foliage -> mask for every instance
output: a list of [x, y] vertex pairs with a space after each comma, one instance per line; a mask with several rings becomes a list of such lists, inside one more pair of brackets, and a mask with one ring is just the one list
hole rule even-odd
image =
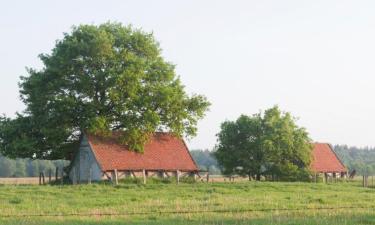
[[68, 165], [68, 161], [60, 160], [51, 161], [47, 160], [42, 160], [20, 159], [11, 159], [4, 157], [0, 156], [0, 177], [38, 177], [40, 172], [47, 174], [50, 169], [54, 175], [56, 167], [59, 167], [61, 171], [61, 169]]
[[366, 175], [364, 174], [371, 175], [375, 175], [375, 148], [365, 147], [362, 148], [358, 147], [353, 147], [355, 146], [350, 147], [346, 145], [335, 145], [334, 150], [344, 164], [347, 166], [350, 171], [355, 170], [356, 170], [357, 174]]
[[221, 172], [217, 161], [215, 157], [213, 152], [208, 150], [191, 150], [190, 152], [194, 160], [198, 166], [201, 170], [209, 170], [210, 174], [220, 174]]
[[242, 115], [235, 121], [227, 121], [222, 123], [220, 132], [218, 135], [218, 143], [215, 155], [222, 168], [224, 174], [234, 174], [247, 175], [252, 176], [259, 180], [261, 175], [267, 175], [279, 180], [295, 180], [291, 178], [298, 174], [298, 178], [302, 180], [301, 176], [306, 175], [305, 180], [308, 176], [308, 168], [310, 164], [312, 147], [310, 143], [311, 142], [305, 129], [297, 126], [294, 118], [288, 113], [282, 113], [277, 106], [276, 106], [265, 111], [264, 114], [261, 113], [250, 116]]
[[16, 169], [15, 164], [15, 162], [9, 159], [5, 158], [0, 158], [0, 177], [10, 177], [14, 174], [15, 174]]
[[41, 70], [28, 69], [29, 75], [21, 77], [20, 88], [21, 97], [27, 108], [23, 114], [19, 114], [16, 119], [0, 118], [0, 151], [5, 155], [12, 157], [31, 157], [43, 159], [60, 159], [68, 156], [73, 150], [81, 132], [86, 131], [100, 135], [108, 135], [111, 131], [118, 130], [124, 131], [120, 140], [134, 150], [141, 151], [150, 134], [156, 131], [168, 131], [180, 136], [194, 136], [197, 131], [196, 127], [198, 120], [202, 118], [209, 107], [209, 103], [204, 96], [198, 95], [189, 96], [175, 73], [174, 65], [164, 60], [161, 55], [161, 49], [152, 34], [117, 23], [106, 23], [98, 26], [92, 25], [82, 25], [73, 28], [72, 33], [65, 33], [64, 38], [58, 41], [50, 54], [41, 54], [40, 58], [45, 67]]
[[[286, 224], [290, 225], [303, 224], [338, 224], [374, 224], [375, 219], [373, 211], [375, 204], [371, 199], [375, 192], [375, 189], [361, 187], [360, 181], [352, 182], [324, 184], [306, 183], [262, 182], [216, 183], [172, 184], [149, 184], [145, 185], [121, 184], [115, 187], [107, 184], [52, 186], [0, 186], [0, 215], [15, 215], [4, 218], [0, 216], [0, 224], [53, 224], [57, 225], [68, 224], [158, 224], [238, 224]], [[62, 216], [70, 213], [98, 213], [129, 214], [125, 216]], [[45, 215], [47, 214], [58, 214], [58, 220], [56, 216], [49, 217], [22, 217], [22, 215]], [[182, 213], [172, 213], [177, 211]]]

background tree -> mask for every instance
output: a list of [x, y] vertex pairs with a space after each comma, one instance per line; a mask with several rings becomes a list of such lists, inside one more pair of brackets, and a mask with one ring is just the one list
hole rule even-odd
[[288, 180], [299, 180], [308, 178], [312, 147], [311, 142], [305, 129], [297, 126], [294, 118], [288, 113], [281, 112], [279, 108], [276, 106], [262, 113], [251, 116], [242, 115], [235, 121], [227, 121], [222, 124], [220, 133], [218, 135], [218, 143], [215, 155], [223, 169], [223, 174], [230, 174], [234, 173], [252, 176], [259, 180], [261, 175], [271, 176], [273, 179]]
[[26, 166], [27, 172], [27, 176], [30, 177], [35, 177], [39, 176], [39, 165], [37, 160], [31, 160], [33, 161], [28, 161]]
[[13, 177], [15, 173], [15, 163], [14, 161], [7, 158], [0, 158], [0, 177]]
[[15, 169], [14, 176], [17, 177], [25, 177], [27, 176], [26, 169], [26, 160], [24, 159], [19, 159], [15, 160]]
[[334, 150], [341, 160], [350, 171], [355, 170], [356, 170], [357, 174], [364, 175], [375, 175], [375, 148], [373, 147], [358, 147], [352, 146], [350, 147], [346, 145], [335, 145]]
[[50, 169], [52, 170], [52, 174], [54, 177], [56, 167], [58, 167], [60, 171], [69, 164], [69, 161], [63, 160], [41, 160], [23, 159], [19, 158], [15, 159], [11, 159], [0, 155], [0, 177], [39, 177], [39, 172], [43, 172], [47, 175]]
[[264, 153], [261, 147], [262, 143], [262, 120], [259, 114], [250, 117], [243, 115], [233, 122], [228, 120], [221, 125], [221, 130], [218, 136], [219, 143], [216, 150], [215, 155], [222, 169], [223, 174], [229, 175], [235, 173], [243, 175], [255, 176], [259, 179], [262, 172], [262, 167], [265, 163]]
[[262, 138], [262, 148], [266, 157], [266, 164], [265, 165], [266, 169], [265, 174], [269, 175], [277, 179], [286, 180], [298, 180], [307, 179], [309, 174], [309, 167], [311, 163], [311, 156], [312, 146], [311, 141], [305, 129], [297, 126], [296, 121], [288, 112], [284, 113], [276, 106], [265, 111], [262, 120], [263, 135]]
[[64, 34], [64, 38], [57, 42], [51, 54], [41, 54], [40, 58], [44, 65], [43, 70], [28, 69], [29, 76], [21, 77], [20, 89], [21, 97], [27, 107], [24, 113], [18, 115], [16, 119], [0, 118], [0, 151], [5, 155], [12, 157], [31, 157], [45, 159], [58, 159], [66, 157], [74, 149], [81, 131], [85, 131], [104, 136], [115, 130], [124, 131], [120, 138], [121, 143], [129, 145], [132, 150], [143, 151], [143, 146], [149, 135], [156, 131], [167, 131], [179, 136], [195, 136], [197, 121], [202, 118], [209, 107], [209, 103], [204, 96], [196, 95], [188, 96], [174, 70], [174, 65], [165, 61], [161, 55], [161, 49], [152, 34], [117, 23], [107, 23], [98, 26], [90, 25], [83, 25], [73, 28], [72, 32]]
[[212, 174], [220, 174], [220, 169], [218, 165], [218, 163], [212, 151], [206, 150], [193, 150], [190, 152], [194, 160], [198, 166], [201, 170], [209, 170], [209, 173]]

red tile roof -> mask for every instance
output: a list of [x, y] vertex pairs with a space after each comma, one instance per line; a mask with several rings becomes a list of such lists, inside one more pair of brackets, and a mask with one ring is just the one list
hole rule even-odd
[[314, 143], [313, 156], [312, 166], [311, 167], [314, 172], [347, 172], [347, 170], [343, 164], [337, 156], [330, 145], [325, 143]]
[[183, 171], [197, 171], [198, 168], [191, 156], [185, 143], [182, 139], [176, 137], [171, 134], [165, 133], [155, 133], [144, 147], [144, 154], [131, 151], [125, 146], [118, 143], [115, 138], [103, 138], [88, 134], [86, 136], [93, 152], [103, 172], [104, 171], [111, 171], [115, 169], [120, 170], [157, 170], [174, 171], [178, 170]]

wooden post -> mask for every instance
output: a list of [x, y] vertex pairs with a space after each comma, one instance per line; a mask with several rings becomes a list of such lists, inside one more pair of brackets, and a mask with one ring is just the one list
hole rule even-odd
[[88, 184], [91, 184], [91, 181], [92, 177], [91, 179], [92, 173], [92, 169], [90, 165], [89, 171], [88, 180]]
[[114, 175], [115, 185], [118, 185], [118, 172], [116, 168], [114, 171]]
[[45, 175], [43, 170], [42, 175], [42, 180], [44, 186], [45, 183]]
[[143, 184], [146, 184], [146, 172], [143, 168], [142, 172], [143, 176]]
[[324, 173], [324, 177], [323, 175], [324, 179], [324, 183], [328, 183], [328, 179], [327, 179], [328, 177], [327, 173]]
[[365, 186], [365, 175], [363, 175], [363, 181], [362, 182], [364, 188]]
[[63, 185], [64, 179], [64, 171], [62, 167], [61, 170], [61, 181], [60, 179], [61, 185]]
[[42, 183], [42, 173], [40, 171], [39, 176], [39, 185], [43, 184]]
[[180, 182], [180, 171], [178, 170], [177, 169], [176, 174], [177, 184], [181, 183]]
[[49, 185], [51, 183], [52, 177], [52, 169], [49, 169], [49, 178], [48, 176], [49, 180]]
[[57, 182], [58, 178], [58, 167], [56, 167], [55, 174], [55, 182]]
[[73, 169], [73, 176], [72, 181], [74, 186], [76, 183], [76, 172], [74, 167]]

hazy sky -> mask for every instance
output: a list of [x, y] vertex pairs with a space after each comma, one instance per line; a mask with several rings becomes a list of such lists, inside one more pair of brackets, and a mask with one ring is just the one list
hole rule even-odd
[[109, 21], [116, 21], [142, 28], [146, 31], [152, 31], [161, 45], [165, 58], [177, 65], [177, 71], [189, 93], [197, 93], [206, 95], [212, 104], [211, 110], [200, 124], [198, 136], [189, 142], [190, 148], [212, 148], [216, 142], [216, 137], [221, 121], [235, 119], [241, 114], [253, 114], [277, 104], [283, 109], [300, 118], [298, 123], [302, 126], [306, 127], [315, 141], [364, 146], [375, 146], [375, 13], [375, 1], [328, 1], [304, 1], [300, 0], [292, 1], [254, 1], [220, 1], [216, 0], [156, 1], [107, 1], [80, 1], [76, 0], [52, 1], [19, 1], [14, 0], [0, 2], [0, 112], [10, 116], [24, 108], [18, 97], [18, 86], [19, 76], [26, 74], [25, 67], [41, 68], [41, 64], [37, 56], [41, 53], [49, 53], [57, 39], [62, 39], [62, 32], [69, 32], [72, 25], [85, 24], [97, 24]]

